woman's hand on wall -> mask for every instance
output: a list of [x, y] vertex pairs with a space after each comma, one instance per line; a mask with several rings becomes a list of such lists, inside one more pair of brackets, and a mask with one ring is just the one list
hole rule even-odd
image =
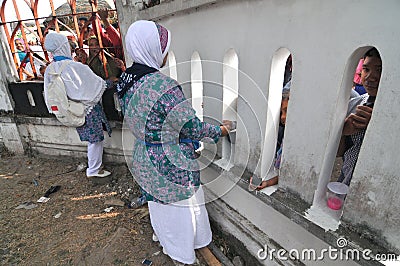
[[228, 136], [230, 130], [231, 131], [233, 128], [232, 127], [234, 123], [233, 122], [235, 121], [226, 120], [222, 120], [222, 125], [220, 126], [222, 131], [221, 136]]
[[220, 126], [222, 131], [222, 136], [227, 136], [232, 128], [232, 121], [228, 120], [223, 120], [223, 124]]

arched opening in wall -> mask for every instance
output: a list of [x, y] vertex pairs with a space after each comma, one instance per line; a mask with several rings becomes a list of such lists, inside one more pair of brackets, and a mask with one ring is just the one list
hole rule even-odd
[[[347, 111], [344, 115], [342, 110], [336, 115], [343, 120], [338, 121], [338, 135], [328, 143], [327, 151], [314, 199], [313, 205], [308, 212], [310, 220], [320, 225], [326, 229], [334, 230], [338, 229], [339, 221], [342, 215], [346, 197], [353, 178], [353, 174], [359, 162], [358, 156], [363, 144], [364, 137], [373, 113], [374, 105], [378, 90], [382, 72], [382, 61], [378, 50], [373, 47], [363, 47], [358, 49], [352, 54], [347, 63], [341, 87], [345, 99], [342, 99], [345, 104]], [[357, 93], [356, 88], [361, 84], [367, 93], [361, 95]], [[322, 214], [333, 219], [319, 219]]]
[[282, 156], [284, 132], [286, 124], [286, 119], [288, 106], [290, 95], [290, 91], [292, 79], [292, 56], [289, 50], [285, 48], [280, 48], [275, 53], [272, 59], [270, 79], [268, 93], [268, 105], [266, 127], [263, 147], [261, 161], [260, 174], [252, 177], [250, 181], [250, 190], [257, 189], [269, 195], [274, 192], [277, 188], [280, 164]]
[[[114, 58], [124, 61], [124, 57], [115, 6], [113, 1], [105, 0], [95, 1], [91, 4], [84, 0], [73, 0], [69, 1], [63, 0], [41, 0], [21, 1], [3, 0], [0, 9], [0, 15], [3, 29], [8, 42], [15, 68], [20, 80], [42, 80], [45, 67], [54, 59], [44, 50], [44, 39], [47, 33], [51, 31], [59, 32], [67, 37], [71, 48], [71, 58], [89, 65], [95, 73], [104, 78], [111, 78], [118, 73], [119, 65], [114, 63]], [[98, 40], [91, 48], [88, 39], [92, 36]], [[107, 62], [99, 67], [96, 61]]]
[[[238, 57], [234, 49], [229, 49], [226, 53], [223, 60], [223, 102], [222, 119], [225, 120], [237, 121], [237, 109], [238, 87], [239, 82], [238, 77], [238, 72], [239, 62]], [[218, 165], [225, 170], [229, 170], [233, 165], [235, 153], [235, 143], [236, 133], [233, 129], [230, 134], [229, 138], [222, 138], [222, 144], [221, 159], [215, 162]]]
[[[201, 59], [199, 54], [196, 50], [192, 55], [191, 60], [191, 83], [192, 107], [195, 109], [197, 117], [202, 121], [203, 121], [203, 85], [202, 68]], [[200, 146], [197, 151], [200, 151], [204, 149], [204, 147], [203, 142], [200, 142]]]
[[175, 55], [173, 51], [169, 51], [168, 54], [168, 62], [169, 76], [173, 79], [178, 80], [177, 70], [177, 66], [176, 59]]
[[191, 89], [192, 101], [192, 105], [196, 112], [197, 118], [198, 116], [201, 121], [203, 121], [203, 85], [202, 70], [202, 66], [200, 56], [198, 52], [196, 52], [198, 51], [194, 52], [191, 58]]
[[29, 90], [27, 90], [27, 94], [28, 100], [31, 106], [34, 107], [36, 106], [36, 104], [31, 91]]

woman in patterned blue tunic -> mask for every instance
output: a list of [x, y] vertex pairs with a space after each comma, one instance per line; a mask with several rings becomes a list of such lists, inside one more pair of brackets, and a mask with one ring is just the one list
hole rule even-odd
[[216, 126], [200, 121], [196, 116], [190, 102], [186, 100], [181, 88], [177, 82], [159, 71], [161, 67], [165, 65], [170, 42], [170, 32], [162, 26], [150, 21], [137, 21], [129, 27], [125, 41], [128, 53], [135, 63], [122, 74], [117, 88], [122, 108], [125, 118], [124, 122], [136, 139], [134, 144], [130, 168], [133, 175], [138, 182], [147, 197], [152, 227], [164, 250], [177, 264], [181, 263], [192, 264], [195, 260], [195, 249], [207, 246], [211, 240], [211, 232], [207, 212], [204, 206], [204, 195], [200, 183], [200, 174], [193, 142], [207, 138], [217, 143], [220, 137], [228, 134], [228, 128], [223, 126]]

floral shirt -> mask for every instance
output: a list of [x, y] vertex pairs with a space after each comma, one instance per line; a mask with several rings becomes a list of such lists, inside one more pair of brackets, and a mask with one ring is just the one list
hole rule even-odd
[[[176, 81], [159, 72], [144, 75], [121, 97], [120, 102], [124, 116], [124, 127], [128, 127], [135, 139], [132, 155], [130, 169], [134, 177], [146, 194], [147, 199], [166, 204], [176, 202], [191, 197], [200, 185], [200, 172], [193, 144], [189, 142], [180, 143], [179, 139], [202, 140], [207, 137], [216, 143], [221, 135], [221, 130], [219, 126], [215, 126], [201, 121], [195, 116], [195, 111], [192, 107], [190, 101], [186, 100], [181, 88]], [[132, 79], [132, 74], [123, 73], [117, 87], [127, 85]]]
[[[366, 129], [364, 129], [354, 134], [346, 137], [345, 136], [346, 150], [343, 156], [343, 163], [340, 176], [337, 181], [350, 185], [355, 167], [357, 162], [362, 143], [365, 135]], [[357, 105], [363, 104], [367, 101], [369, 94], [362, 94], [364, 95], [354, 97], [350, 99], [349, 106], [348, 114], [351, 113], [355, 113]]]

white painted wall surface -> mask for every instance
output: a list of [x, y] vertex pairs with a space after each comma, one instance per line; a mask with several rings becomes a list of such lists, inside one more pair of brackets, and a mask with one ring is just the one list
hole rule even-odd
[[203, 87], [202, 68], [202, 64], [200, 56], [198, 52], [194, 52], [191, 58], [191, 82], [190, 87], [191, 85], [192, 105], [195, 110], [196, 110], [196, 115], [200, 118], [198, 119], [203, 120]]
[[[8, 88], [8, 83], [17, 81], [17, 74], [15, 69], [9, 67], [13, 65], [10, 51], [8, 47], [8, 43], [4, 40], [6, 40], [4, 29], [0, 27], [0, 94], [0, 112], [6, 112], [11, 113], [13, 110], [13, 102], [9, 93]], [[24, 154], [24, 149], [22, 141], [19, 133], [18, 128], [13, 119], [5, 118], [0, 117], [0, 139], [7, 149], [13, 153], [20, 154]]]
[[3, 27], [0, 27], [0, 56], [1, 60], [0, 69], [0, 110], [9, 111], [13, 110], [12, 104], [8, 93], [8, 89], [7, 83], [15, 81], [17, 77], [15, 68], [10, 68], [8, 63], [13, 62], [10, 54]]
[[[400, 40], [399, 16], [400, 2], [395, 0], [379, 1], [192, 1], [176, 0], [167, 5], [163, 5], [127, 16], [133, 7], [126, 2], [117, 3], [120, 13], [121, 29], [126, 28], [137, 19], [153, 19], [170, 29], [173, 37], [171, 45], [178, 64], [190, 59], [194, 51], [198, 51], [203, 60], [222, 62], [226, 50], [232, 48], [237, 52], [240, 64], [239, 89], [238, 110], [243, 122], [238, 125], [236, 152], [238, 166], [245, 166], [251, 170], [257, 169], [262, 148], [268, 146], [272, 149], [274, 145], [263, 145], [267, 120], [267, 103], [268, 91], [282, 88], [269, 88], [272, 61], [279, 48], [287, 48], [293, 55], [293, 82], [284, 145], [284, 157], [279, 185], [296, 193], [309, 203], [322, 201], [325, 193], [325, 188], [332, 170], [339, 138], [344, 119], [354, 71], [359, 58], [371, 46], [375, 46], [382, 54], [383, 70], [380, 88], [372, 119], [359, 158], [360, 162], [355, 171], [351, 189], [344, 211], [344, 218], [356, 223], [365, 222], [373, 228], [382, 231], [393, 246], [400, 249], [399, 214], [399, 182], [395, 182], [399, 177], [400, 169], [398, 148], [400, 140], [398, 107], [400, 103], [398, 86], [400, 82], [399, 65], [400, 51], [397, 46]], [[203, 78], [218, 83], [222, 78], [222, 68], [203, 63]], [[204, 113], [220, 119], [221, 107], [206, 100]], [[222, 91], [204, 83], [204, 95], [222, 100]], [[189, 8], [196, 4], [207, 4], [211, 2], [215, 4], [196, 9]], [[178, 67], [179, 82], [190, 77], [181, 76]], [[369, 217], [381, 217], [372, 222]]]

